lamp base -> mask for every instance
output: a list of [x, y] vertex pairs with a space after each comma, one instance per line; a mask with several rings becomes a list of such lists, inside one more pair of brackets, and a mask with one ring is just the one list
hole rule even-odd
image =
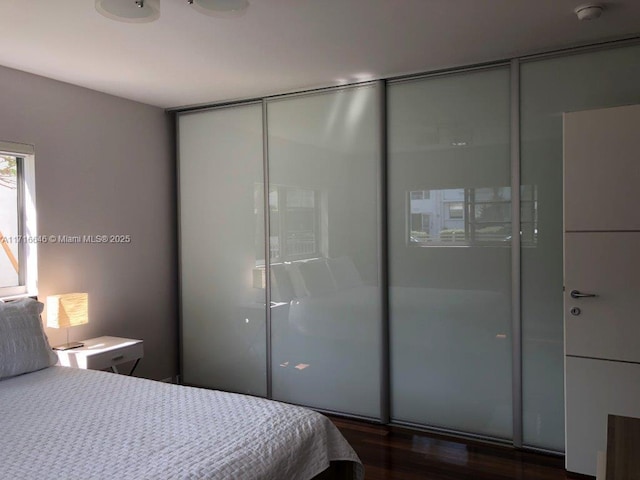
[[84, 346], [84, 344], [80, 342], [71, 342], [69, 343], [52, 347], [53, 350], [64, 351], [72, 349], [79, 348]]

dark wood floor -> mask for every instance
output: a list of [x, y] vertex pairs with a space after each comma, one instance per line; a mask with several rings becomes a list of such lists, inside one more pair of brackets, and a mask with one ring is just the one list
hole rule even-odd
[[560, 457], [521, 451], [506, 446], [494, 445], [419, 432], [402, 428], [376, 425], [357, 421], [330, 417], [357, 453], [365, 466], [366, 480], [508, 480], [550, 480], [587, 479], [592, 477], [568, 474], [564, 469], [564, 459]]

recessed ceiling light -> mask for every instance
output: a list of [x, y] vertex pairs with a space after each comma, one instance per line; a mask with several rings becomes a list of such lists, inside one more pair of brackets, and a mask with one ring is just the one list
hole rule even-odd
[[187, 0], [187, 2], [196, 10], [203, 14], [215, 16], [237, 16], [243, 14], [249, 6], [248, 0]]
[[114, 20], [130, 23], [146, 23], [154, 21], [160, 17], [160, 0], [95, 0], [95, 8], [101, 15]]

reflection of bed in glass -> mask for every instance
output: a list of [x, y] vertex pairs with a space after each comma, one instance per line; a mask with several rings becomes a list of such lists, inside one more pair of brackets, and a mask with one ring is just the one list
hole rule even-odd
[[[306, 261], [272, 265], [272, 299], [284, 305], [272, 309], [274, 389], [275, 397], [321, 408], [325, 398], [336, 404], [335, 391], [344, 392], [343, 404], [364, 403], [363, 412], [378, 407], [379, 394], [378, 390], [363, 392], [358, 378], [364, 374], [379, 377], [381, 367], [371, 354], [380, 350], [380, 290], [378, 286], [364, 284], [352, 260], [348, 257], [330, 259], [320, 258]], [[393, 362], [403, 366], [401, 375], [394, 375], [392, 387], [399, 396], [414, 398], [403, 411], [406, 422], [420, 418], [419, 410], [434, 402], [471, 402], [474, 409], [484, 404], [489, 411], [484, 417], [502, 425], [510, 422], [510, 406], [502, 400], [510, 398], [510, 392], [503, 392], [503, 378], [498, 378], [501, 372], [508, 368], [511, 352], [507, 309], [509, 304], [502, 293], [488, 290], [471, 290], [406, 287], [395, 287], [390, 290], [391, 303], [397, 307], [393, 314], [404, 321], [402, 328], [392, 329], [393, 344], [403, 346], [391, 352]], [[461, 384], [478, 392], [475, 398], [460, 398]], [[432, 393], [424, 397], [425, 382], [433, 386]], [[456, 371], [455, 377], [450, 374], [452, 368]], [[469, 310], [476, 312], [471, 318]]]
[[349, 256], [333, 259], [319, 258], [303, 261], [275, 264], [271, 265], [272, 287], [272, 301], [285, 304], [272, 309], [273, 371], [273, 390], [275, 398], [316, 407], [357, 413], [374, 417], [379, 416], [379, 342], [380, 294], [378, 286], [364, 285], [356, 268]]

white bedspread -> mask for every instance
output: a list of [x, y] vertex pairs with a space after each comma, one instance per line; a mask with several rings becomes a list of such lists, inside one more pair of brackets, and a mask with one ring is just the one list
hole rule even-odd
[[61, 367], [51, 367], [44, 370], [0, 381], [0, 471], [3, 478], [72, 480], [81, 479], [236, 479], [308, 480], [327, 468], [330, 461], [344, 460], [352, 462], [356, 478], [363, 478], [363, 469], [355, 453], [328, 418], [307, 409], [247, 396], [174, 385], [108, 373]]

